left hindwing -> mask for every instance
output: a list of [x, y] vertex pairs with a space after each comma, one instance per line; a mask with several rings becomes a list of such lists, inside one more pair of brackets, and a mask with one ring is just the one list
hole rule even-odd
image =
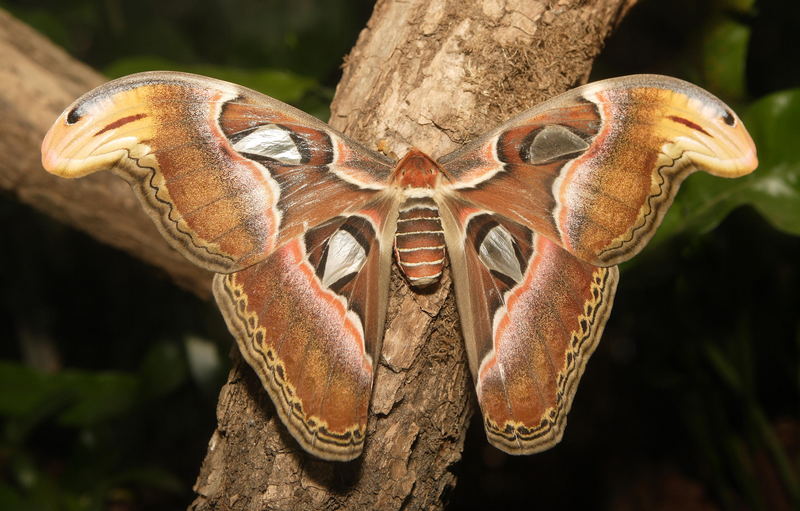
[[595, 349], [610, 311], [618, 276], [617, 267], [598, 267], [582, 261], [546, 238], [521, 225], [489, 211], [477, 208], [456, 200], [442, 200], [442, 216], [464, 338], [489, 441], [502, 450], [515, 454], [525, 454], [545, 450], [560, 440], [575, 391], [588, 358]]
[[755, 146], [738, 118], [724, 104], [704, 90], [678, 79], [651, 75], [638, 75], [596, 82], [570, 91], [523, 113], [464, 148], [438, 160], [449, 181], [445, 187], [451, 195], [532, 229], [585, 261], [602, 267], [620, 263], [636, 254], [653, 235], [684, 177], [698, 168], [722, 177], [735, 177], [752, 171], [756, 163]]
[[394, 197], [384, 197], [351, 215], [337, 216], [284, 245], [264, 261], [239, 272], [215, 276], [214, 295], [245, 359], [255, 370], [272, 399], [283, 422], [305, 450], [324, 459], [349, 460], [359, 455], [363, 446], [374, 371], [379, 359], [388, 292], [392, 239], [396, 223], [397, 207]]

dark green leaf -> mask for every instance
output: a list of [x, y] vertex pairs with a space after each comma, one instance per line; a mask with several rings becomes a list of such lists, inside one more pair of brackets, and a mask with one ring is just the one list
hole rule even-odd
[[10, 362], [0, 361], [0, 388], [5, 389], [0, 395], [0, 414], [18, 418], [42, 417], [59, 412], [58, 418], [62, 424], [74, 426], [91, 424], [130, 410], [136, 401], [139, 389], [139, 380], [128, 374], [113, 371], [93, 372], [74, 370], [67, 370], [52, 374], [40, 372], [23, 365]]
[[130, 411], [137, 401], [139, 386], [139, 382], [137, 378], [128, 374], [108, 371], [93, 373], [78, 371], [65, 371], [56, 375], [56, 381], [64, 388], [69, 390], [73, 399], [71, 403], [59, 416], [59, 420], [63, 425], [78, 426], [89, 425]]
[[140, 371], [145, 392], [151, 396], [163, 395], [172, 391], [185, 381], [187, 377], [187, 367], [184, 352], [173, 342], [160, 342], [155, 344], [148, 350]]
[[18, 493], [10, 486], [1, 482], [0, 483], [0, 509], [8, 510], [23, 511], [33, 510], [37, 509], [34, 503], [26, 501], [24, 497]]
[[777, 228], [792, 234], [800, 235], [800, 152], [797, 145], [800, 140], [800, 89], [792, 89], [770, 95], [753, 104], [744, 117], [745, 123], [748, 127], [756, 143], [759, 152], [760, 164], [756, 173], [747, 179], [748, 187], [745, 194], [745, 201], [751, 204]]
[[0, 415], [15, 417], [21, 417], [31, 414], [45, 402], [52, 399], [58, 391], [53, 384], [49, 375], [36, 371], [24, 365], [12, 362], [0, 361], [0, 386], [3, 390], [0, 394]]
[[745, 67], [750, 30], [747, 26], [726, 17], [720, 17], [711, 23], [707, 29], [703, 44], [703, 73], [705, 77], [705, 84], [709, 89], [713, 90], [727, 101], [738, 100], [745, 96]]

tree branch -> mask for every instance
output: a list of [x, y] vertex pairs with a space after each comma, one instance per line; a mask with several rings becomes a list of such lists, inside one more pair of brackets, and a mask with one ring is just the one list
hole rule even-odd
[[79, 96], [105, 81], [102, 76], [71, 57], [40, 34], [0, 9], [0, 92], [0, 115], [3, 119], [0, 151], [5, 157], [0, 160], [0, 188], [17, 196], [20, 200], [49, 215], [88, 233], [100, 241], [121, 249], [165, 271], [179, 284], [206, 298], [210, 297], [210, 273], [190, 264], [166, 243], [125, 183], [110, 173], [98, 173], [79, 180], [66, 180], [49, 174], [42, 169], [39, 150], [44, 134], [62, 110]]

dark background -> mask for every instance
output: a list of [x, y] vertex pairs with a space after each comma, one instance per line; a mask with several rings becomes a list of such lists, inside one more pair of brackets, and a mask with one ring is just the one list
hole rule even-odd
[[[447, 497], [450, 509], [683, 509], [792, 509], [800, 505], [799, 468], [800, 218], [800, 68], [797, 63], [800, 4], [794, 0], [639, 1], [596, 63], [593, 79], [639, 72], [659, 72], [688, 79], [716, 93], [742, 116], [758, 144], [761, 166], [753, 176], [730, 182], [697, 175], [687, 181], [657, 237], [639, 257], [624, 265], [612, 317], [578, 391], [563, 442], [545, 454], [512, 458], [487, 445], [479, 420], [472, 421], [456, 488]], [[160, 272], [37, 213], [7, 195], [0, 195], [0, 339], [0, 510], [185, 509], [214, 424], [217, 393], [227, 371], [231, 339], [214, 305], [177, 288]], [[176, 69], [212, 75], [253, 87], [325, 119], [342, 61], [372, 11], [369, 1], [146, 0], [0, 1], [0, 5], [41, 31], [76, 57], [111, 77], [147, 69]]]

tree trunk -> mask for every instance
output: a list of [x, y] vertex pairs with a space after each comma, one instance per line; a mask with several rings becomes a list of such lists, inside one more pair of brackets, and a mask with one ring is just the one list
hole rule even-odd
[[[196, 484], [197, 498], [191, 508], [198, 511], [233, 509], [435, 509], [444, 506], [443, 497], [457, 482], [451, 468], [459, 461], [474, 399], [448, 277], [430, 294], [412, 293], [395, 271], [381, 363], [377, 371], [365, 452], [360, 458], [347, 464], [319, 461], [303, 453], [286, 432], [252, 371], [239, 359], [222, 391], [218, 407], [218, 426]], [[366, 28], [345, 63], [344, 72], [333, 103], [331, 125], [372, 146], [379, 140], [400, 156], [412, 145], [439, 157], [518, 112], [586, 80], [603, 42], [635, 0], [558, 1], [492, 0], [481, 2], [447, 2], [443, 0], [379, 1]]]
[[[443, 495], [456, 484], [451, 468], [458, 462], [474, 400], [448, 277], [430, 294], [415, 294], [394, 274], [382, 359], [377, 372], [365, 453], [352, 463], [323, 462], [306, 455], [286, 432], [254, 374], [234, 351], [235, 364], [221, 392], [217, 412], [218, 423], [197, 480], [193, 510], [260, 509], [433, 509], [443, 507]], [[447, 2], [443, 0], [380, 0], [346, 63], [333, 105], [331, 124], [372, 147], [379, 139], [400, 156], [412, 145], [438, 157], [518, 112], [585, 80], [605, 39], [635, 0], [486, 0], [482, 2]], [[105, 173], [70, 182], [51, 177], [41, 169], [37, 150], [47, 126], [72, 99], [102, 81], [100, 77], [0, 10], [0, 84], [0, 110], [4, 115], [4, 132], [0, 140], [0, 151], [20, 157], [0, 161], [0, 185], [34, 206], [166, 270], [178, 282], [207, 297], [209, 275], [185, 262], [163, 241], [122, 182]]]

